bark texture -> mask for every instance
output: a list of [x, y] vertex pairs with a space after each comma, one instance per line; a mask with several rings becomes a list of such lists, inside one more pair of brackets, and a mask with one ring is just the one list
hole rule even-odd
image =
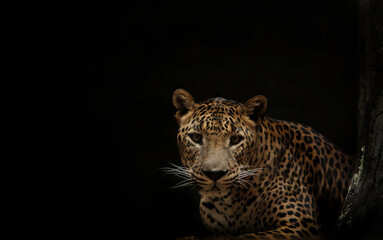
[[352, 236], [356, 238], [376, 238], [383, 236], [383, 1], [379, 0], [359, 0], [360, 54], [360, 85], [359, 108], [359, 144], [360, 152], [357, 166], [342, 213], [339, 219], [338, 224], [340, 230], [343, 235]]

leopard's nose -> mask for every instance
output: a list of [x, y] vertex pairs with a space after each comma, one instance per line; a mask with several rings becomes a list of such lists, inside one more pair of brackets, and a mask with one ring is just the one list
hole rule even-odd
[[215, 181], [219, 180], [220, 178], [224, 176], [227, 172], [227, 169], [226, 171], [220, 170], [210, 170], [206, 171], [203, 171], [206, 176], [212, 180]]

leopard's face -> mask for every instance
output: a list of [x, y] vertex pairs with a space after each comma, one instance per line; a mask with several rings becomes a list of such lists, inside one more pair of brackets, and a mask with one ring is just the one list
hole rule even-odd
[[192, 179], [198, 184], [203, 191], [226, 191], [233, 187], [242, 187], [244, 184], [244, 178], [257, 172], [251, 165], [255, 157], [255, 153], [254, 149], [257, 143], [255, 135], [256, 121], [250, 120], [250, 115], [254, 113], [256, 107], [265, 105], [261, 96], [251, 103], [242, 104], [224, 99], [220, 98], [211, 99], [199, 104], [195, 103], [190, 94], [183, 90], [177, 90], [172, 98], [178, 111], [176, 117], [180, 126], [177, 137], [182, 163], [188, 170]]

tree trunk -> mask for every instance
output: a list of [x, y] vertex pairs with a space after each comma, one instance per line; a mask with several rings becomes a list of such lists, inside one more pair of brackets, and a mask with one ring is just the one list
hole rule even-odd
[[359, 108], [359, 145], [360, 151], [356, 171], [351, 184], [349, 190], [338, 224], [341, 233], [348, 236], [352, 236], [356, 238], [376, 238], [383, 236], [383, 0], [359, 0], [360, 54], [360, 85]]

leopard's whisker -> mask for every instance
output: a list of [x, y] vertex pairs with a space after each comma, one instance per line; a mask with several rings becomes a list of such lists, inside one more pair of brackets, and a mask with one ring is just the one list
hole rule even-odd
[[164, 175], [168, 175], [169, 174], [182, 178], [190, 178], [190, 176], [191, 176], [189, 172], [184, 172], [179, 170], [173, 169], [171, 170], [165, 170], [165, 171]]
[[173, 167], [165, 167], [160, 169], [160, 170], [164, 171], [164, 176], [167, 175], [173, 175], [183, 180], [170, 188], [178, 188], [196, 185], [194, 180], [192, 177], [192, 171], [189, 169], [185, 167], [176, 165], [176, 164], [171, 163], [169, 164]]
[[237, 182], [241, 185], [238, 185], [242, 188], [248, 189], [248, 188], [245, 183], [247, 182], [243, 181], [239, 181]]
[[183, 181], [182, 181], [179, 183], [171, 187], [172, 188], [179, 188], [193, 185], [195, 183], [191, 180], [185, 180]]
[[265, 169], [263, 168], [253, 168], [250, 166], [241, 166], [239, 172], [233, 184], [236, 188], [237, 187], [248, 189], [251, 184], [247, 179], [248, 177], [260, 175]]

